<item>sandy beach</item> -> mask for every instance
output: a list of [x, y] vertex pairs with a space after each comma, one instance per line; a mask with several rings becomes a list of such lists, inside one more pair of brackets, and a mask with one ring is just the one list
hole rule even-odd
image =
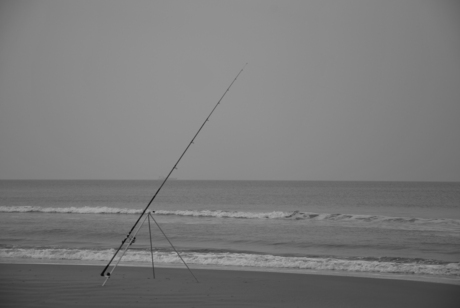
[[194, 272], [200, 282], [196, 282], [186, 269], [156, 268], [156, 279], [153, 279], [151, 268], [143, 267], [120, 267], [104, 287], [100, 286], [105, 278], [100, 276], [100, 266], [74, 265], [22, 264], [0, 264], [0, 302], [2, 307], [406, 307], [458, 307], [460, 300], [460, 285], [403, 280], [383, 279], [343, 276], [278, 273], [268, 272], [216, 270], [195, 269]]

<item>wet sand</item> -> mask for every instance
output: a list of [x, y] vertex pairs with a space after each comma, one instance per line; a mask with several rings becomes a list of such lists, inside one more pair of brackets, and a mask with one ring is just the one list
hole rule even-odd
[[200, 282], [198, 284], [186, 269], [164, 268], [156, 268], [156, 280], [152, 276], [152, 269], [147, 267], [118, 267], [105, 286], [101, 286], [104, 280], [100, 273], [103, 267], [82, 265], [12, 264], [0, 264], [0, 307], [7, 307], [330, 307], [431, 307], [460, 307], [460, 285], [416, 281], [308, 274], [194, 269], [194, 273]]

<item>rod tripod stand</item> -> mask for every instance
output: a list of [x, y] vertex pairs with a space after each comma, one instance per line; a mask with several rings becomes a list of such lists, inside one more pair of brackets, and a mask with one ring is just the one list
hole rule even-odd
[[128, 249], [135, 242], [137, 233], [138, 233], [147, 219], [148, 221], [150, 241], [150, 246], [151, 258], [152, 264], [153, 278], [155, 278], [155, 273], [153, 253], [152, 235], [151, 228], [151, 219], [155, 223], [158, 228], [169, 243], [173, 249], [189, 271], [196, 281], [197, 283], [199, 282], [180, 254], [176, 249], [165, 233], [155, 219], [153, 213], [155, 212], [153, 211], [149, 212], [146, 212], [143, 214], [144, 218], [138, 227], [133, 234], [127, 236], [122, 242], [122, 247], [125, 246], [125, 247], [122, 253], [119, 257], [116, 263], [110, 271], [105, 272], [105, 276], [106, 278], [102, 286], [104, 286], [117, 266]]

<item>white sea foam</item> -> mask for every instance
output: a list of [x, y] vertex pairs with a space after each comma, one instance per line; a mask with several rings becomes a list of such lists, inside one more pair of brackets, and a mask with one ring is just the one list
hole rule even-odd
[[196, 217], [205, 217], [228, 218], [233, 218], [256, 219], [274, 219], [285, 218], [291, 214], [290, 212], [275, 211], [271, 212], [263, 212], [259, 213], [255, 212], [228, 211], [214, 210], [203, 210], [199, 211], [193, 210], [181, 210], [171, 211], [161, 210], [157, 210], [154, 214], [161, 215], [189, 216]]
[[[222, 266], [236, 266], [245, 267], [299, 269], [355, 272], [408, 274], [449, 276], [453, 278], [460, 278], [460, 263], [436, 264], [404, 263], [399, 262], [356, 260], [348, 260], [332, 258], [290, 257], [241, 253], [191, 252], [185, 252], [181, 254], [186, 263], [192, 264]], [[0, 257], [5, 261], [10, 258], [19, 259], [17, 258], [45, 260], [106, 261], [111, 259], [114, 249], [104, 250], [55, 249], [2, 248], [0, 252]], [[129, 250], [122, 261], [130, 262], [147, 263], [151, 261], [150, 252], [141, 250]], [[176, 264], [182, 262], [175, 253], [156, 251], [154, 255], [154, 261], [165, 264]]]
[[[456, 226], [460, 226], [460, 220], [444, 218], [437, 219], [402, 217], [395, 217], [376, 215], [338, 214], [305, 212], [296, 211], [292, 212], [283, 211], [261, 212], [228, 211], [216, 210], [156, 210], [155, 215], [166, 215], [188, 217], [204, 217], [225, 218], [248, 219], [277, 219], [300, 220], [349, 221], [374, 222], [383, 222], [413, 224], [447, 224]], [[110, 207], [75, 207], [59, 208], [31, 206], [0, 206], [0, 212], [37, 213], [53, 213], [76, 214], [139, 214], [143, 211], [139, 209], [114, 208]]]
[[27, 206], [0, 206], [0, 212], [12, 212], [25, 213], [29, 212], [44, 213], [54, 213], [77, 214], [138, 214], [142, 213], [142, 210], [134, 209], [127, 209], [107, 207], [87, 207], [89, 206], [81, 207], [75, 207], [57, 208], [49, 207]]

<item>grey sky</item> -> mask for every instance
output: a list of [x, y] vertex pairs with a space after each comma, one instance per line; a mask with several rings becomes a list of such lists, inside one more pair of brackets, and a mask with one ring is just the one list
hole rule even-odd
[[180, 164], [174, 176], [184, 179], [337, 180], [391, 180], [460, 181], [460, 6], [458, 1], [399, 0], [395, 1], [282, 1], [2, 1], [0, 5], [0, 179], [154, 179], [167, 173], [222, 94], [245, 63], [249, 63]]

